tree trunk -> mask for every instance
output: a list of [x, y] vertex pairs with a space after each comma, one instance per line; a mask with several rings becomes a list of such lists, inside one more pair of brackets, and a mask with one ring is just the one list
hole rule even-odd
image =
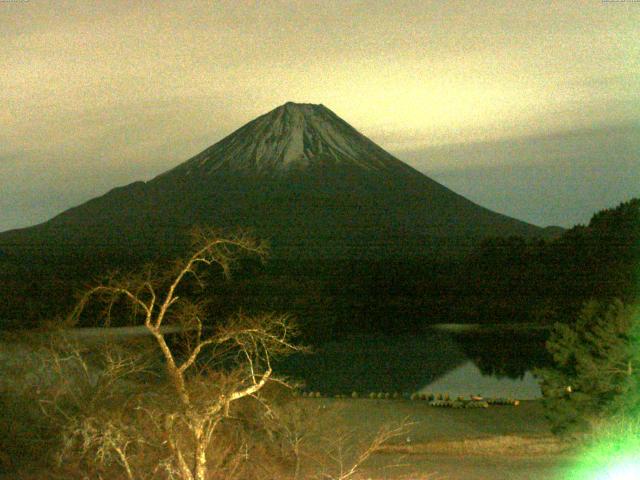
[[207, 436], [205, 435], [203, 425], [198, 425], [194, 431], [196, 444], [195, 453], [195, 467], [194, 469], [195, 473], [194, 480], [206, 480], [207, 468], [207, 459], [206, 455], [207, 441]]

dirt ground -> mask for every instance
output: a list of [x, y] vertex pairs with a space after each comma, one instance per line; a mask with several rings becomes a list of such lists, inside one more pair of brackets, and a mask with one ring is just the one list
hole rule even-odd
[[395, 480], [561, 480], [568, 479], [572, 457], [567, 445], [560, 442], [551, 435], [539, 401], [524, 401], [518, 406], [493, 406], [487, 409], [458, 409], [429, 407], [425, 401], [350, 399], [341, 400], [327, 399], [302, 399], [311, 406], [318, 401], [325, 408], [338, 411], [341, 427], [356, 432], [363, 438], [371, 438], [383, 425], [397, 424], [407, 419], [411, 423], [405, 435], [394, 439], [372, 456], [364, 465], [365, 478]]

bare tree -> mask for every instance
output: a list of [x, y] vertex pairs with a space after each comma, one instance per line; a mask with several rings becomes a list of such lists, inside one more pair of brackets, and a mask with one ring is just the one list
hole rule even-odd
[[44, 412], [61, 423], [61, 459], [74, 476], [100, 478], [202, 480], [245, 478], [315, 478], [347, 480], [355, 478], [363, 463], [385, 442], [403, 433], [407, 425], [380, 430], [370, 441], [354, 432], [337, 432], [326, 438], [325, 426], [342, 422], [339, 417], [329, 421], [309, 404], [286, 395], [281, 403], [271, 401], [280, 388], [268, 392], [267, 384], [287, 384], [273, 376], [272, 358], [304, 349], [290, 342], [296, 331], [288, 315], [267, 314], [252, 316], [239, 312], [221, 323], [209, 324], [207, 303], [192, 300], [195, 288], [204, 287], [207, 270], [229, 276], [233, 263], [242, 255], [253, 254], [263, 259], [267, 251], [264, 244], [244, 235], [225, 237], [208, 230], [198, 231], [192, 255], [167, 271], [149, 268], [137, 274], [114, 276], [84, 292], [70, 318], [71, 324], [97, 311], [108, 326], [112, 315], [130, 315], [147, 334], [145, 343], [154, 351], [110, 337], [100, 345], [86, 343], [62, 333], [47, 354], [48, 369], [55, 374], [40, 402]]
[[273, 431], [277, 433], [283, 449], [293, 458], [293, 479], [305, 478], [319, 480], [351, 480], [359, 477], [365, 463], [384, 445], [407, 434], [414, 425], [407, 417], [396, 424], [383, 424], [374, 433], [366, 429], [350, 428], [346, 426], [344, 404], [337, 403], [296, 398], [284, 404], [275, 405], [273, 418]]
[[[163, 469], [167, 477], [183, 480], [206, 480], [210, 466], [212, 438], [223, 422], [229, 418], [232, 405], [242, 399], [254, 398], [260, 400], [259, 393], [273, 378], [272, 357], [301, 349], [290, 341], [294, 328], [288, 316], [271, 314], [252, 316], [239, 313], [220, 325], [205, 326], [206, 309], [203, 304], [189, 300], [187, 282], [195, 279], [197, 285], [204, 286], [204, 273], [207, 268], [218, 266], [223, 275], [228, 276], [233, 264], [241, 255], [252, 254], [262, 259], [266, 254], [266, 245], [244, 234], [223, 237], [211, 230], [198, 230], [195, 235], [193, 254], [185, 260], [179, 262], [169, 274], [147, 269], [143, 274], [115, 277], [86, 291], [72, 314], [72, 320], [78, 321], [89, 304], [96, 302], [104, 306], [103, 314], [107, 323], [115, 307], [121, 311], [125, 305], [132, 316], [140, 321], [152, 336], [162, 355], [164, 371], [169, 381], [168, 394], [158, 400], [140, 394], [132, 408], [147, 419], [159, 434], [161, 448], [168, 448], [169, 453], [158, 467]], [[81, 438], [85, 449], [91, 448], [100, 460], [113, 455], [130, 480], [137, 476], [128, 456], [132, 450], [143, 448], [145, 432], [131, 432], [126, 421], [107, 422], [86, 418], [81, 422], [75, 422], [71, 433]], [[175, 338], [169, 338], [170, 326], [176, 331]]]
[[338, 427], [331, 437], [322, 439], [322, 446], [318, 462], [321, 472], [313, 478], [328, 480], [349, 480], [355, 478], [367, 460], [385, 444], [392, 440], [406, 435], [412, 424], [407, 418], [397, 425], [382, 425], [371, 439], [362, 439], [360, 433]]

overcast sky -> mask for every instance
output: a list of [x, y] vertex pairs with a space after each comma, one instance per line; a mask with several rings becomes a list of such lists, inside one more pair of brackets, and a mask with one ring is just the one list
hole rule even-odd
[[[592, 211], [640, 194], [640, 12], [640, 3], [602, 0], [521, 1], [421, 0], [210, 1], [88, 1], [0, 0], [0, 231], [33, 224], [119, 185], [150, 178], [187, 159], [257, 116], [287, 101], [322, 103], [380, 145], [437, 180], [483, 205], [534, 223], [570, 225], [587, 221]], [[535, 187], [533, 192], [522, 191], [522, 184]]]

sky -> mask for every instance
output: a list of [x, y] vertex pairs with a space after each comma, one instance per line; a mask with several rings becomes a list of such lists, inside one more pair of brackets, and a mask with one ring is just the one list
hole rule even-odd
[[288, 101], [322, 103], [388, 151], [461, 194], [492, 209], [540, 225], [571, 225], [587, 222], [593, 212], [640, 194], [640, 3], [631, 1], [574, 0], [552, 1], [441, 0], [207, 1], [133, 1], [0, 0], [0, 231], [34, 224], [118, 186], [152, 177], [184, 161], [252, 119]]

